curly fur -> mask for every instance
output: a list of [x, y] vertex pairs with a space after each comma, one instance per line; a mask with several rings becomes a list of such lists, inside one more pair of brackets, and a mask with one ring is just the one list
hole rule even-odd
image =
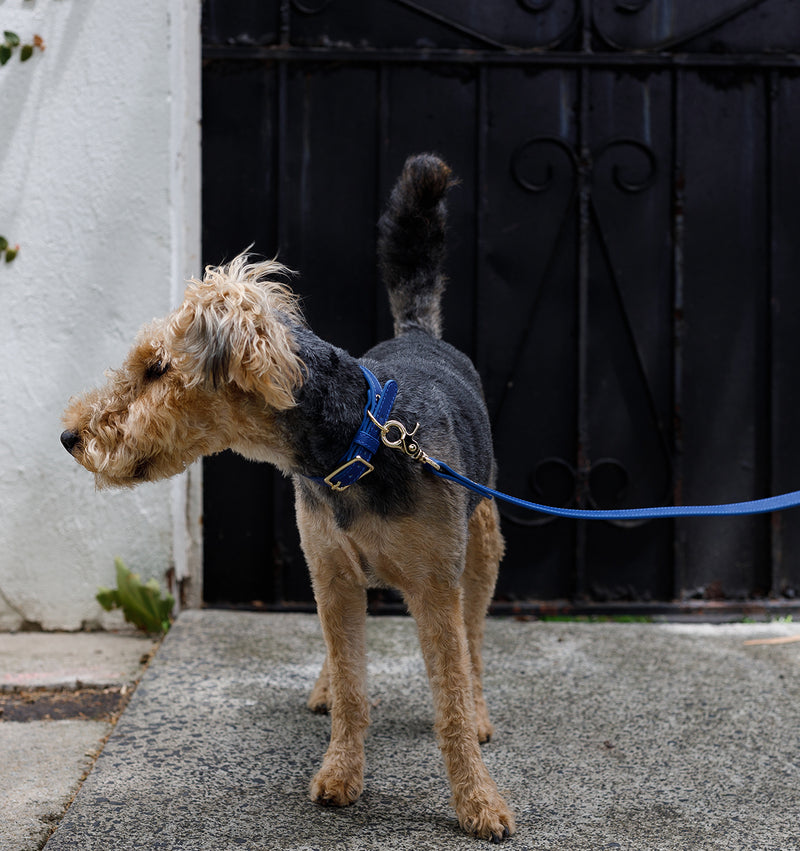
[[436, 338], [441, 337], [441, 299], [446, 283], [442, 268], [445, 254], [446, 192], [454, 183], [449, 167], [433, 155], [420, 155], [408, 161], [390, 196], [386, 210], [379, 220], [379, 266], [388, 292], [395, 323], [395, 336], [417, 326]]
[[303, 372], [289, 324], [301, 324], [303, 320], [297, 296], [286, 286], [274, 279], [290, 277], [293, 272], [275, 261], [250, 263], [247, 255], [243, 253], [226, 266], [206, 268], [203, 281], [192, 280], [186, 291], [184, 303], [169, 321], [170, 349], [186, 359], [186, 369], [195, 382], [210, 380], [215, 388], [233, 382], [246, 392], [260, 392], [272, 409], [283, 410], [293, 406], [295, 392], [302, 382]]
[[482, 761], [479, 744], [493, 734], [482, 689], [483, 620], [494, 588], [503, 547], [496, 505], [434, 476], [404, 454], [381, 446], [373, 458], [374, 471], [344, 492], [333, 492], [318, 480], [336, 468], [360, 424], [367, 392], [360, 365], [368, 366], [383, 383], [393, 377], [400, 387], [391, 417], [418, 428], [420, 446], [473, 479], [492, 486], [495, 475], [490, 429], [479, 377], [466, 356], [441, 340], [440, 300], [444, 285], [445, 194], [453, 182], [448, 166], [432, 155], [409, 158], [378, 227], [380, 266], [389, 294], [397, 335], [357, 358], [316, 336], [304, 322], [297, 298], [284, 283], [292, 273], [276, 261], [254, 262], [244, 253], [225, 266], [207, 268], [203, 280], [190, 281], [183, 303], [169, 316], [144, 327], [121, 369], [109, 372], [106, 386], [70, 400], [61, 441], [75, 459], [94, 474], [98, 487], [129, 486], [181, 473], [195, 458], [230, 448], [247, 457], [271, 463], [293, 478], [301, 543], [308, 562], [327, 649], [326, 660], [308, 703], [313, 710], [331, 712], [331, 740], [321, 768], [311, 783], [311, 797], [320, 804], [345, 805], [357, 799], [363, 787], [364, 735], [370, 719], [366, 690], [365, 619], [367, 587], [383, 584], [400, 589], [416, 622], [434, 697], [437, 734], [450, 780], [456, 812], [465, 831], [497, 842], [514, 831], [514, 819]]

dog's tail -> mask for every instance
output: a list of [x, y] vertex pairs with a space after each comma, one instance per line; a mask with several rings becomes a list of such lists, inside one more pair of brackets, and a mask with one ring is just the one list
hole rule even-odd
[[441, 337], [441, 317], [440, 304], [446, 281], [444, 274], [446, 208], [444, 198], [448, 188], [454, 184], [450, 168], [435, 155], [421, 154], [409, 158], [391, 194], [385, 211], [379, 221], [378, 259], [382, 276], [388, 291], [396, 336], [414, 328], [421, 328], [436, 337]]

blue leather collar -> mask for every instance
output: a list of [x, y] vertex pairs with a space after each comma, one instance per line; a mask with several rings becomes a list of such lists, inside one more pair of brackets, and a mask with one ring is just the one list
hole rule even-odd
[[[551, 515], [576, 519], [621, 520], [634, 520], [698, 516], [725, 516], [767, 513], [800, 506], [800, 490], [769, 498], [726, 504], [601, 510], [597, 509], [572, 509], [547, 506], [513, 497], [473, 481], [454, 470], [445, 463], [425, 454], [414, 438], [419, 424], [410, 432], [396, 420], [388, 421], [398, 390], [395, 380], [389, 380], [383, 388], [374, 374], [362, 365], [361, 369], [368, 384], [368, 396], [361, 425], [348, 450], [340, 460], [336, 469], [326, 477], [307, 477], [341, 492], [375, 469], [370, 462], [382, 441], [386, 447], [399, 449], [412, 458], [421, 462], [439, 477], [454, 482], [487, 498], [496, 498], [520, 507]], [[397, 433], [397, 439], [390, 439], [387, 435], [394, 429]]]
[[307, 477], [314, 481], [324, 484], [338, 492], [346, 489], [372, 471], [374, 467], [370, 462], [381, 443], [381, 428], [387, 421], [394, 403], [398, 389], [396, 382], [391, 379], [382, 387], [374, 374], [364, 366], [359, 366], [368, 384], [368, 395], [361, 424], [348, 450], [340, 459], [336, 469], [325, 477]]

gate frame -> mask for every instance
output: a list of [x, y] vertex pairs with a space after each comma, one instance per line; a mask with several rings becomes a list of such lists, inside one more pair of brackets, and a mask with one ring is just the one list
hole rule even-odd
[[[574, 69], [578, 76], [578, 128], [581, 135], [588, 126], [590, 72], [597, 70], [672, 71], [676, 103], [681, 99], [678, 72], [729, 69], [742, 73], [752, 70], [762, 74], [766, 85], [774, 88], [778, 72], [800, 70], [797, 54], [784, 53], [711, 54], [666, 52], [698, 36], [698, 32], [635, 52], [609, 44], [604, 52], [592, 52], [592, 41], [596, 34], [589, 0], [577, 2], [579, 19], [570, 35], [582, 49], [565, 52], [552, 44], [543, 49], [516, 49], [493, 43], [462, 27], [462, 34], [485, 41], [483, 46], [473, 49], [312, 47], [294, 46], [289, 42], [290, 1], [279, 0], [278, 44], [203, 45], [203, 59], [211, 61], [231, 59], [265, 61], [277, 64], [277, 159], [284, 158], [287, 145], [288, 68], [294, 64], [377, 66], [420, 65], [423, 59], [438, 65], [473, 66], [476, 70], [479, 103], [477, 109], [486, 109], [486, 69], [500, 66], [531, 67], [545, 69]], [[495, 603], [492, 610], [498, 613], [531, 614], [560, 613], [604, 615], [635, 611], [643, 616], [696, 614], [712, 616], [787, 614], [800, 610], [800, 604], [788, 598], [753, 601], [719, 600], [677, 600], [672, 603], [572, 603], [568, 601]], [[586, 164], [592, 161], [586, 137], [579, 135], [575, 148], [577, 160], [578, 231], [577, 284], [579, 303], [579, 323], [577, 447], [588, 446], [587, 338], [589, 278], [589, 245], [592, 226], [590, 178]], [[672, 261], [674, 265], [675, 311], [677, 317], [682, 309], [683, 254], [682, 187], [674, 180]], [[776, 591], [779, 563], [782, 556], [780, 520], [770, 526], [772, 593]], [[578, 524], [576, 546], [578, 571], [585, 562], [586, 524]], [[679, 578], [685, 571], [680, 546], [676, 545], [674, 562], [675, 594], [677, 598]], [[290, 186], [279, 176], [277, 205], [280, 210]], [[373, 610], [391, 612], [398, 607], [392, 602], [373, 601]], [[305, 605], [279, 602], [264, 609], [306, 609]], [[485, 175], [485, 158], [479, 154], [475, 177], [480, 183]], [[674, 453], [675, 479], [681, 481], [681, 451]], [[278, 243], [286, 242], [285, 220], [278, 219]], [[731, 18], [758, 5], [760, 0], [743, 5]], [[676, 409], [680, 400], [680, 386], [674, 389]], [[679, 450], [679, 429], [673, 438]], [[678, 149], [673, 156], [679, 160], [682, 153]], [[676, 347], [676, 358], [680, 358], [680, 346]], [[583, 464], [579, 450], [578, 469]], [[397, 3], [414, 8], [402, 0]], [[673, 372], [679, 375], [680, 363]]]

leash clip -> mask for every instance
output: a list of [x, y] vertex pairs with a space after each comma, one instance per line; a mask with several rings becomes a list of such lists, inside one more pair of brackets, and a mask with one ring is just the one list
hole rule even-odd
[[[389, 448], [400, 449], [408, 456], [414, 460], [427, 464], [438, 471], [440, 466], [427, 455], [413, 438], [419, 427], [418, 421], [410, 433], [403, 424], [396, 420], [389, 420], [382, 424], [368, 410], [367, 415], [375, 426], [380, 430], [382, 443]], [[398, 434], [397, 438], [390, 438], [391, 429], [396, 429]]]

